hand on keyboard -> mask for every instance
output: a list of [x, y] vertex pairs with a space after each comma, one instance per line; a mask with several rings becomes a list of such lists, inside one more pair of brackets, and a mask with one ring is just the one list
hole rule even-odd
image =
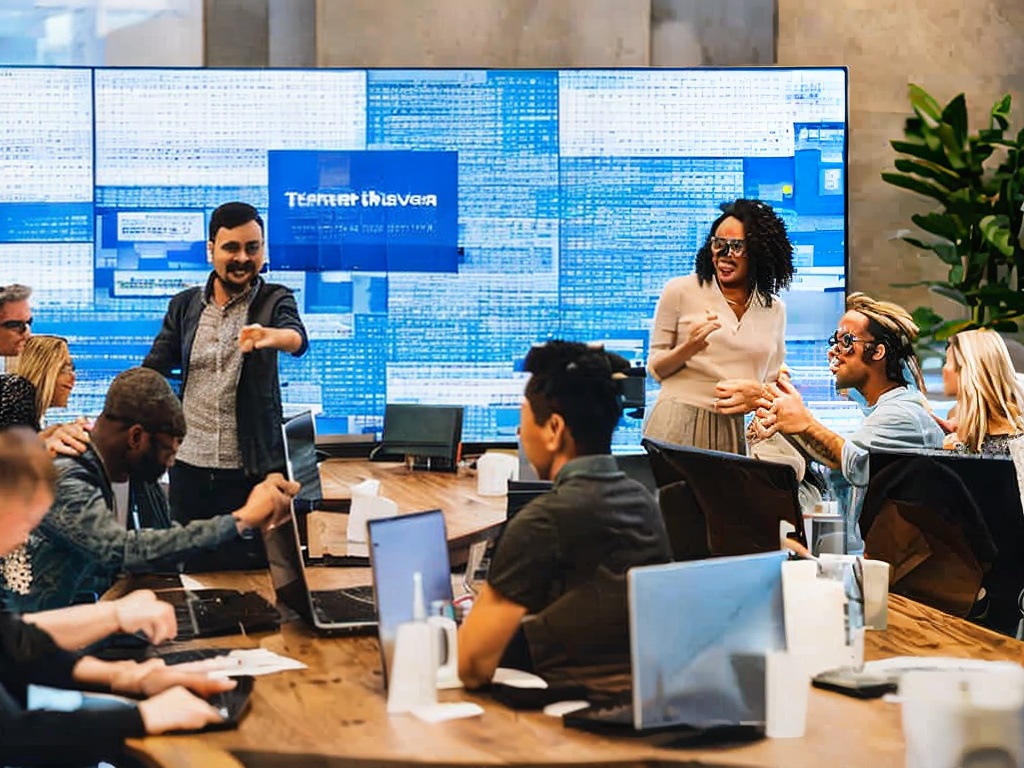
[[209, 725], [224, 723], [226, 715], [209, 703], [182, 687], [173, 687], [142, 702], [138, 706], [147, 735], [161, 734], [169, 731], [190, 730], [197, 730]]
[[206, 671], [193, 671], [175, 666], [166, 666], [161, 659], [152, 659], [140, 664], [129, 662], [121, 662], [115, 673], [111, 688], [117, 692], [138, 695], [152, 696], [174, 687], [184, 687], [201, 696], [206, 697], [235, 687], [234, 681], [222, 677], [214, 678], [209, 677]]
[[154, 644], [160, 644], [175, 637], [177, 633], [177, 624], [173, 607], [165, 602], [158, 600], [154, 592], [150, 590], [137, 590], [119, 599], [112, 601], [118, 626], [118, 631], [127, 634], [142, 633]]

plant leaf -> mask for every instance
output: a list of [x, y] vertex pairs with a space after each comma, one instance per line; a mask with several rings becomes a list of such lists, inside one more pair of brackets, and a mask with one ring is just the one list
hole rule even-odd
[[915, 157], [923, 159], [941, 166], [947, 166], [948, 162], [940, 147], [931, 147], [924, 142], [891, 140], [890, 144], [895, 151]]
[[931, 183], [920, 180], [913, 177], [898, 173], [888, 172], [883, 172], [881, 175], [883, 180], [895, 186], [903, 188], [934, 199], [945, 204], [950, 196], [949, 192]]
[[985, 241], [997, 249], [1000, 254], [1009, 258], [1013, 258], [1014, 250], [1008, 217], [1002, 215], [996, 216], [989, 215], [982, 218], [979, 222], [979, 227]]
[[936, 340], [943, 341], [947, 340], [961, 331], [975, 328], [978, 325], [972, 320], [956, 320], [954, 321], [947, 321], [933, 329], [932, 335]]
[[965, 237], [966, 232], [956, 219], [946, 214], [931, 212], [927, 214], [917, 214], [910, 216], [913, 223], [921, 229], [953, 243]]
[[968, 300], [964, 293], [957, 289], [946, 284], [930, 285], [929, 290], [934, 293], [950, 299], [957, 303], [965, 306], [969, 306]]
[[911, 313], [916, 325], [923, 330], [930, 328], [944, 321], [943, 317], [935, 312], [931, 307], [924, 306], [920, 306]]
[[942, 121], [950, 130], [952, 144], [961, 152], [967, 141], [968, 123], [968, 116], [965, 95], [961, 92], [944, 109], [941, 116]]
[[1005, 94], [1002, 98], [993, 105], [991, 112], [992, 124], [998, 124], [1001, 130], [1006, 130], [1009, 125], [1009, 119], [1011, 108], [1011, 94]]
[[911, 104], [915, 111], [923, 118], [930, 118], [933, 124], [939, 121], [942, 113], [942, 109], [938, 101], [922, 88], [915, 84], [911, 83], [908, 87], [908, 93]]

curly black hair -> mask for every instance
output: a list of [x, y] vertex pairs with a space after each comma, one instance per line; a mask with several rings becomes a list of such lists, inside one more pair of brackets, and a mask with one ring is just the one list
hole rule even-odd
[[793, 248], [787, 234], [785, 223], [768, 204], [758, 200], [738, 199], [730, 203], [724, 203], [720, 207], [723, 212], [712, 224], [707, 239], [697, 254], [695, 270], [702, 285], [715, 279], [715, 272], [710, 245], [711, 238], [725, 219], [732, 216], [744, 224], [747, 257], [749, 261], [749, 278], [751, 290], [757, 294], [765, 306], [771, 306], [773, 297], [790, 285], [794, 272], [792, 256]]
[[577, 342], [553, 340], [531, 349], [525, 358], [524, 369], [532, 375], [526, 386], [525, 396], [529, 402], [537, 424], [545, 424], [553, 413], [560, 413], [574, 439], [579, 456], [609, 453], [613, 434], [622, 413], [621, 388], [615, 376], [629, 368], [629, 363], [621, 356]]

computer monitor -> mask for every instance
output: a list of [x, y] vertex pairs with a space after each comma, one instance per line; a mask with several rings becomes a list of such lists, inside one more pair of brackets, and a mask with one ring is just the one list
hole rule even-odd
[[803, 524], [798, 495], [798, 484], [793, 467], [734, 454], [671, 444], [645, 438], [642, 444], [649, 456], [651, 469], [659, 487], [659, 500], [674, 557], [678, 560], [773, 551], [779, 549], [780, 520], [793, 525], [797, 540], [804, 540]]
[[383, 433], [380, 444], [370, 456], [379, 460], [387, 458], [412, 460], [413, 468], [442, 471], [456, 471], [461, 443], [463, 407], [404, 404], [388, 404], [385, 409]]
[[[66, 414], [99, 414], [112, 377], [143, 359], [157, 333], [171, 295], [207, 279], [206, 239], [211, 210], [228, 200], [248, 200], [265, 215], [269, 281], [291, 288], [310, 337], [310, 351], [301, 357], [281, 356], [282, 397], [287, 411], [314, 410], [320, 436], [380, 434], [386, 402], [465, 405], [464, 441], [512, 443], [524, 378], [520, 360], [533, 343], [554, 337], [602, 343], [635, 364], [648, 361], [650, 323], [665, 282], [689, 273], [722, 203], [744, 196], [769, 202], [785, 221], [799, 271], [786, 293], [786, 362], [815, 413], [836, 423], [857, 406], [841, 404], [826, 366], [827, 339], [842, 309], [847, 243], [848, 75], [843, 67], [504, 69], [86, 68], [0, 67], [0, 118], [7, 146], [18, 148], [18, 171], [0, 174], [0, 263], [4, 281], [31, 284], [35, 330], [68, 336], [79, 376]], [[616, 446], [639, 446], [642, 420], [625, 417], [615, 435]], [[210, 121], [216, 110], [235, 112], [256, 104], [262, 118], [256, 123]]]

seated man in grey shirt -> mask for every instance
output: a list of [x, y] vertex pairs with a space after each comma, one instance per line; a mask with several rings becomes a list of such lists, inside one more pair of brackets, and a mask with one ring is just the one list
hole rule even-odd
[[[830, 341], [829, 362], [837, 387], [856, 391], [863, 397], [865, 418], [859, 429], [847, 438], [831, 431], [812, 416], [794, 386], [786, 379], [781, 379], [756, 415], [755, 432], [760, 439], [779, 432], [792, 436], [811, 456], [832, 469], [830, 478], [839, 503], [847, 518], [847, 550], [852, 553], [864, 551], [858, 524], [864, 489], [868, 483], [868, 449], [942, 448], [943, 435], [923, 395], [924, 385], [912, 344], [919, 330], [905, 309], [893, 303], [877, 301], [861, 293], [853, 293], [847, 299], [847, 309]], [[911, 387], [907, 379], [908, 371], [917, 388]]]
[[[162, 375], [146, 368], [132, 368], [118, 375], [110, 385], [102, 412], [93, 428], [91, 446], [79, 456], [56, 459], [57, 477], [55, 502], [31, 535], [18, 564], [5, 563], [3, 597], [6, 609], [25, 613], [68, 606], [85, 595], [98, 595], [110, 587], [119, 573], [175, 569], [182, 560], [195, 552], [221, 547], [287, 510], [291, 499], [300, 486], [275, 473], [254, 487], [245, 503], [231, 513], [183, 525], [171, 524], [167, 500], [156, 481], [172, 463], [186, 427], [180, 402]], [[112, 484], [133, 480], [127, 500], [131, 507], [127, 521], [143, 520], [170, 526], [162, 529], [138, 528], [131, 530], [119, 522]]]
[[554, 479], [553, 490], [531, 501], [509, 521], [494, 554], [486, 582], [459, 633], [459, 673], [467, 688], [487, 684], [525, 617], [524, 632], [533, 669], [550, 681], [589, 684], [595, 677], [628, 677], [629, 657], [625, 572], [633, 566], [668, 562], [671, 552], [658, 504], [646, 488], [620, 471], [610, 451], [612, 434], [622, 414], [621, 396], [615, 373], [626, 360], [578, 343], [554, 341], [531, 350], [524, 365], [530, 374], [520, 415], [520, 438], [527, 457], [541, 479]]

